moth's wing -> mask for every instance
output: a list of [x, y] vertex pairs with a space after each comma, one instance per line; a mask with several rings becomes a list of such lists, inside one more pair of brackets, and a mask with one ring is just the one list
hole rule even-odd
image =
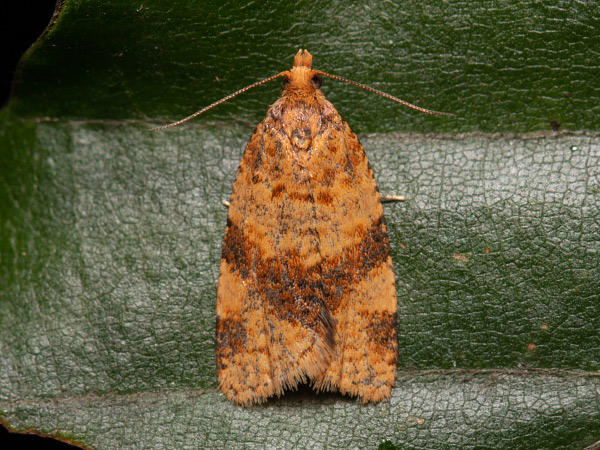
[[336, 338], [335, 355], [326, 373], [313, 381], [316, 389], [336, 391], [358, 397], [364, 402], [375, 402], [389, 398], [394, 384], [397, 361], [397, 304], [394, 273], [389, 250], [389, 241], [379, 191], [365, 153], [356, 136], [335, 111], [328, 128], [314, 143], [314, 156], [322, 163], [311, 171], [315, 199], [319, 199], [317, 220], [321, 254], [323, 258], [322, 275], [324, 282], [332, 288], [328, 297], [328, 307], [336, 323]]
[[290, 141], [269, 115], [258, 127], [247, 146], [234, 184], [223, 248], [217, 297], [217, 322], [215, 343], [219, 388], [230, 400], [242, 404], [261, 402], [271, 395], [280, 395], [286, 387], [294, 387], [300, 382], [318, 378], [326, 371], [333, 356], [335, 336], [333, 320], [323, 301], [317, 285], [305, 281], [312, 275], [306, 272], [306, 262], [315, 257], [314, 250], [318, 244], [312, 220], [307, 220], [312, 208], [304, 199], [292, 198], [285, 186], [296, 177], [294, 162], [289, 159]]

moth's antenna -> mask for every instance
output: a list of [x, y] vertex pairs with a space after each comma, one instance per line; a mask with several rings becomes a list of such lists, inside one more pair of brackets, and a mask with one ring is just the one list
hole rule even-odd
[[398, 98], [386, 93], [357, 82], [323, 72], [319, 70], [314, 71], [319, 74], [335, 80], [341, 81], [361, 88], [373, 93], [380, 95], [388, 99], [418, 111], [429, 114], [434, 115], [452, 117], [456, 116], [453, 114], [447, 113], [431, 110], [414, 105]]
[[188, 121], [228, 100], [253, 88], [271, 81], [279, 77], [283, 76], [286, 72], [282, 72], [268, 78], [252, 84], [233, 93], [219, 100], [204, 108], [185, 118], [175, 122], [165, 125], [150, 129], [149, 131], [154, 131], [161, 130], [179, 125]]

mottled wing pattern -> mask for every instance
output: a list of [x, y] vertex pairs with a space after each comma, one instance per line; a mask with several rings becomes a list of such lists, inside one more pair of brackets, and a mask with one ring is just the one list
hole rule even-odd
[[228, 398], [240, 404], [260, 402], [302, 382], [310, 382], [319, 390], [339, 391], [359, 398], [365, 402], [375, 402], [389, 397], [394, 382], [397, 354], [396, 305], [395, 283], [383, 210], [373, 174], [359, 140], [327, 100], [307, 104], [282, 98], [274, 104], [249, 141], [234, 183], [222, 255], [217, 301], [216, 355], [219, 387]]
[[322, 160], [329, 161], [324, 171], [315, 170], [312, 181], [316, 198], [332, 200], [320, 202], [316, 219], [319, 229], [322, 279], [329, 288], [327, 303], [336, 323], [337, 338], [335, 355], [326, 373], [313, 383], [319, 390], [332, 390], [359, 397], [363, 402], [376, 402], [389, 398], [394, 383], [397, 360], [397, 305], [394, 275], [386, 226], [380, 197], [372, 171], [363, 148], [349, 126], [335, 113], [341, 125], [331, 128], [326, 139], [315, 147]]

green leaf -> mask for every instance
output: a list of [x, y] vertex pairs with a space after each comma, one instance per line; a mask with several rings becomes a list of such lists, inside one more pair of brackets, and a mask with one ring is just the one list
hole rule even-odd
[[[67, 0], [53, 27], [24, 58], [16, 97], [0, 117], [0, 419], [15, 431], [33, 430], [95, 448], [541, 448], [580, 449], [600, 440], [600, 137], [598, 130], [600, 86], [596, 81], [599, 11], [584, 4], [523, 2], [456, 4], [322, 2], [225, 4]], [[217, 392], [213, 342], [218, 264], [232, 181], [247, 139], [281, 89], [277, 83], [255, 89], [178, 128], [149, 134], [148, 127], [176, 120], [244, 86], [290, 67], [299, 47], [310, 49], [319, 69], [371, 85], [425, 107], [457, 114], [455, 119], [426, 116], [329, 79], [323, 91], [360, 136], [383, 193], [406, 195], [407, 202], [385, 204], [397, 279], [399, 316], [399, 367], [391, 401], [367, 407], [336, 394], [318, 395], [307, 388], [247, 410], [230, 404]], [[551, 119], [570, 132], [550, 132]]]

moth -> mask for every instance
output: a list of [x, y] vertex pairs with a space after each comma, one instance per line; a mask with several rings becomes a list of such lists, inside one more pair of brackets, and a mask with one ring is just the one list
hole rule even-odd
[[323, 76], [355, 85], [417, 110], [430, 114], [450, 115], [421, 108], [364, 85], [313, 69], [311, 53], [301, 50], [295, 55], [293, 68], [248, 86], [177, 122], [157, 129], [178, 125], [252, 88], [281, 77], [284, 90], [250, 138], [239, 166], [233, 187], [223, 245], [217, 294], [215, 347], [219, 390], [231, 401], [243, 405], [263, 402], [303, 383], [309, 383], [318, 391], [338, 391], [367, 403], [389, 399], [394, 384], [397, 361], [397, 306], [395, 280], [380, 193], [364, 150], [357, 137], [320, 90]]

